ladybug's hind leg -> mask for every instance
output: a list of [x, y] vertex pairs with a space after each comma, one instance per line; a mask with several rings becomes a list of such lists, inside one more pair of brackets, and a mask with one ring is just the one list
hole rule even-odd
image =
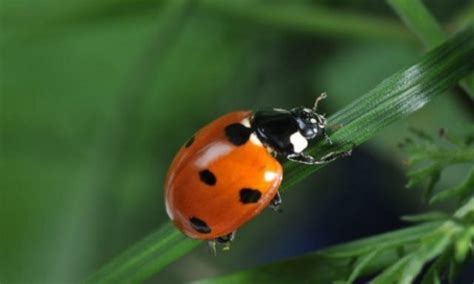
[[235, 239], [236, 231], [234, 231], [230, 233], [230, 234], [216, 238], [215, 241], [218, 243], [223, 245], [223, 250], [229, 250], [231, 242]]

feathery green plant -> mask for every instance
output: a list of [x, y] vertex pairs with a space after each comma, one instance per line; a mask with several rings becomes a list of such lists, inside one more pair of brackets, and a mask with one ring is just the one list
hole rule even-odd
[[[413, 139], [408, 138], [402, 143], [399, 146], [410, 154], [410, 158], [408, 162], [412, 165], [421, 164], [425, 164], [424, 167], [413, 170], [408, 173], [409, 180], [407, 186], [410, 188], [423, 183], [427, 184], [426, 196], [430, 199], [430, 203], [444, 201], [450, 198], [459, 198], [459, 201], [466, 201], [466, 199], [474, 194], [474, 149], [472, 145], [474, 142], [474, 127], [467, 125], [465, 137], [453, 137], [445, 133], [442, 128], [439, 135], [443, 138], [440, 142], [430, 135], [421, 130], [415, 129], [411, 129], [417, 138], [416, 143]], [[436, 184], [440, 179], [442, 171], [446, 168], [453, 165], [466, 163], [472, 165], [470, 170], [464, 182], [455, 187], [438, 193], [433, 196], [433, 191]]]
[[472, 248], [474, 240], [474, 196], [471, 199], [452, 214], [433, 213], [404, 217], [408, 221], [421, 223], [411, 227], [331, 247], [290, 260], [275, 263], [212, 279], [203, 280], [196, 282], [201, 284], [232, 283], [285, 283], [301, 281], [315, 283], [352, 283], [360, 277], [378, 274], [371, 283], [380, 284], [391, 283], [410, 284], [418, 277], [424, 267], [428, 269], [421, 277], [421, 284], [440, 283], [442, 279], [453, 281], [457, 272], [472, 256]]
[[[345, 151], [365, 142], [391, 124], [407, 116], [421, 108], [432, 99], [452, 87], [474, 69], [474, 63], [470, 59], [474, 57], [474, 28], [470, 26], [427, 54], [418, 62], [412, 66], [389, 77], [368, 93], [333, 115], [329, 117], [329, 124], [337, 128], [330, 134], [334, 144], [330, 145], [320, 142], [310, 147], [309, 152], [319, 157], [333, 151]], [[186, 238], [168, 223], [145, 239], [106, 265], [85, 281], [91, 283], [122, 281], [140, 281], [158, 272], [167, 265], [195, 248], [200, 242]], [[341, 255], [346, 256], [339, 261], [347, 266], [348, 259], [358, 259], [359, 267], [353, 271], [359, 271], [364, 267], [363, 263], [371, 263], [371, 258], [389, 257], [384, 254], [374, 253], [373, 246], [363, 246], [357, 243], [326, 250], [331, 255]], [[419, 233], [418, 238], [429, 237], [438, 249], [435, 253], [441, 253], [447, 245], [446, 238], [460, 231], [456, 225], [442, 225], [441, 221], [421, 225], [413, 230]], [[284, 190], [322, 167], [320, 166], [309, 166], [287, 162], [285, 166], [285, 179], [281, 189]], [[433, 256], [433, 252], [420, 245], [420, 253], [414, 254], [403, 262], [419, 263]], [[398, 242], [404, 237], [416, 242], [417, 236], [410, 228], [395, 236], [383, 236], [383, 240]], [[363, 247], [370, 250], [371, 257], [360, 258]], [[346, 248], [355, 248], [354, 252], [345, 254]], [[383, 244], [385, 241], [373, 241], [369, 244]], [[470, 210], [470, 202], [463, 212]], [[409, 271], [406, 275], [408, 279], [413, 273]], [[434, 231], [439, 233], [432, 237], [434, 227]], [[399, 267], [405, 267], [403, 263]]]

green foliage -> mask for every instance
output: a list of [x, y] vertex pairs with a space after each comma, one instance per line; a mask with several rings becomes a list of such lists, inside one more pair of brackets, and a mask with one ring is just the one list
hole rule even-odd
[[452, 198], [457, 198], [461, 201], [467, 199], [469, 196], [474, 194], [474, 168], [471, 168], [471, 170], [464, 181], [464, 182], [456, 186], [446, 190], [438, 193], [431, 198], [430, 202], [434, 202], [443, 201]]
[[[455, 197], [463, 201], [462, 205], [452, 214], [434, 211], [417, 215], [402, 217], [406, 221], [418, 223], [412, 227], [332, 247], [291, 260], [272, 264], [213, 279], [204, 280], [197, 283], [228, 283], [259, 282], [284, 283], [288, 281], [310, 281], [314, 283], [352, 283], [359, 277], [377, 274], [370, 283], [381, 284], [392, 283], [409, 284], [419, 277], [422, 283], [440, 283], [454, 280], [459, 269], [473, 257], [474, 235], [474, 195], [471, 170], [468, 178], [458, 186], [438, 193], [432, 200], [439, 201]], [[458, 162], [474, 164], [472, 153], [472, 129], [467, 128], [467, 135], [462, 139], [451, 139], [442, 131], [443, 139], [448, 139], [449, 145], [457, 150], [441, 150], [434, 144], [436, 139], [419, 130], [412, 130], [421, 141], [406, 140], [402, 147], [409, 152], [410, 161], [435, 160], [439, 166], [408, 173], [412, 186], [428, 178], [431, 187], [434, 174], [438, 180], [440, 173], [435, 168], [440, 170]], [[285, 271], [299, 271], [291, 274], [291, 279], [285, 275]], [[423, 269], [427, 269], [425, 273], [420, 275]]]
[[[311, 172], [317, 168], [296, 168], [291, 164], [285, 164], [288, 175], [285, 190], [294, 182], [305, 179], [284, 203], [285, 214], [272, 215], [268, 212], [245, 225], [231, 251], [216, 257], [207, 254], [204, 246], [192, 251], [200, 242], [187, 239], [168, 223], [163, 202], [162, 184], [166, 170], [177, 148], [194, 130], [222, 113], [237, 109], [258, 109], [264, 107], [291, 107], [309, 104], [321, 91], [327, 91], [331, 97], [322, 106], [321, 111], [331, 114], [357, 99], [389, 75], [418, 61], [417, 38], [389, 10], [384, 1], [324, 1], [290, 0], [266, 1], [167, 0], [45, 1], [17, 0], [1, 2], [2, 30], [0, 42], [0, 283], [77, 283], [132, 244], [131, 249], [107, 265], [91, 279], [139, 281], [160, 272], [151, 282], [175, 283], [224, 274], [293, 254], [311, 242], [292, 243], [286, 240], [302, 237], [287, 228], [316, 229], [339, 214], [346, 214], [359, 206], [366, 208], [351, 221], [343, 218], [331, 223], [332, 229], [311, 236], [311, 241], [318, 242], [319, 238], [348, 237], [337, 234], [354, 220], [360, 224], [352, 227], [349, 236], [360, 236], [394, 226], [392, 218], [369, 227], [372, 221], [362, 214], [379, 207], [362, 205], [350, 199], [346, 207], [334, 202], [336, 196], [349, 193], [356, 197], [366, 188], [343, 187], [341, 183], [364, 179], [374, 192], [368, 197], [380, 202], [381, 195], [389, 213], [412, 213], [417, 203], [416, 191], [397, 190], [403, 181], [401, 155], [394, 147], [409, 125], [428, 130], [444, 127], [454, 134], [460, 130], [462, 123], [472, 119], [472, 112], [461, 93], [440, 96], [418, 112], [401, 120], [400, 116], [386, 129], [384, 122], [355, 121], [378, 106], [356, 104], [363, 113], [337, 126], [334, 115], [330, 117], [333, 136], [345, 134], [333, 148], [313, 144], [313, 151], [328, 151], [352, 147], [352, 136], [361, 143], [370, 138], [351, 158], [333, 164], [316, 176], [297, 175], [299, 170]], [[468, 44], [458, 51], [449, 50], [432, 64], [416, 65], [431, 70], [427, 73], [399, 75], [399, 79], [408, 82], [393, 98], [413, 93], [418, 98], [410, 103], [421, 103], [419, 94], [428, 94], [430, 79], [438, 92], [451, 86], [460, 73], [457, 56], [466, 55]], [[328, 283], [347, 270], [345, 279], [358, 277], [376, 260], [385, 266], [398, 256], [375, 251], [358, 258], [325, 258], [316, 264]], [[465, 0], [431, 1], [429, 7], [442, 21], [442, 28], [453, 34], [473, 19], [474, 5]], [[453, 188], [449, 195], [462, 196], [473, 183], [468, 175], [463, 186], [448, 183], [459, 178], [457, 171], [445, 170], [435, 188]], [[452, 278], [458, 266], [439, 259], [452, 259], [446, 250], [430, 268], [432, 281], [447, 264]], [[414, 222], [446, 221], [451, 214], [437, 212], [407, 218]], [[297, 274], [313, 277], [306, 267], [289, 265], [281, 279], [292, 281]], [[370, 174], [364, 178], [345, 165], [360, 162], [369, 156], [371, 162], [364, 164]], [[440, 76], [451, 67], [455, 75], [433, 79], [439, 60]], [[379, 96], [389, 101], [390, 90], [380, 89]], [[459, 242], [458, 258], [462, 258], [466, 242]], [[393, 100], [405, 112], [409, 102]], [[154, 230], [142, 243], [137, 241]], [[338, 264], [337, 270], [323, 269]], [[383, 128], [383, 135], [371, 136]], [[392, 182], [380, 185], [387, 177]]]
[[[470, 125], [466, 125], [466, 134], [462, 137], [453, 137], [445, 132], [442, 128], [440, 131], [441, 139], [437, 139], [421, 130], [415, 129], [410, 129], [416, 138], [416, 140], [408, 138], [403, 142], [399, 146], [409, 153], [410, 158], [407, 162], [411, 165], [423, 165], [422, 167], [412, 170], [407, 174], [409, 178], [407, 185], [410, 188], [425, 183], [426, 185], [426, 197], [430, 199], [430, 203], [442, 201], [451, 198], [456, 198], [460, 201], [464, 201], [474, 193], [474, 149], [472, 146], [473, 142], [474, 128]], [[445, 168], [459, 164], [465, 164], [472, 166], [463, 183], [438, 193], [432, 197], [433, 191]]]
[[331, 247], [293, 259], [267, 265], [217, 278], [199, 281], [196, 283], [251, 283], [255, 282], [262, 283], [286, 283], [290, 281], [299, 282], [303, 281], [314, 283], [345, 283], [363, 275], [369, 275], [395, 262], [404, 251], [404, 244], [409, 244], [408, 251], [421, 239], [428, 237], [442, 223], [434, 222], [414, 227], [380, 235]]
[[[312, 146], [309, 151], [313, 154], [324, 155], [332, 151], [345, 151], [368, 140], [387, 126], [421, 108], [434, 97], [450, 88], [465, 75], [472, 71], [474, 66], [466, 59], [474, 55], [474, 28], [470, 27], [442, 45], [425, 55], [419, 62], [407, 69], [397, 73], [385, 80], [370, 92], [329, 118], [329, 122], [334, 126], [342, 125], [330, 134], [334, 144], [329, 146], [322, 142]], [[166, 224], [161, 234], [157, 233], [136, 245], [123, 255], [114, 260], [90, 278], [88, 282], [98, 282], [133, 279], [140, 280], [160, 271], [164, 266], [195, 247], [193, 242], [178, 234]], [[443, 251], [448, 244], [447, 239], [453, 232], [449, 230], [448, 235], [441, 233], [429, 239], [431, 244], [435, 244], [436, 251], [430, 250], [430, 246], [419, 244], [419, 252], [405, 256], [403, 263], [397, 263], [392, 272], [385, 273], [383, 277], [391, 278], [395, 272], [401, 271], [406, 279], [413, 277], [424, 262], [433, 258]], [[285, 189], [317, 170], [320, 166], [305, 166], [293, 163], [285, 163], [285, 180], [281, 189]], [[370, 246], [365, 247], [365, 251], [369, 250], [370, 255], [362, 254], [349, 254], [357, 263], [355, 271], [361, 271], [378, 253], [374, 255], [372, 249], [375, 244], [369, 242]], [[392, 243], [390, 249], [398, 249], [400, 244], [400, 237], [396, 238], [389, 236], [386, 243]], [[332, 257], [338, 254], [339, 249], [329, 250], [324, 253]], [[166, 245], [166, 249], [162, 252], [163, 242], [169, 242], [167, 235], [171, 235], [172, 243]], [[385, 250], [385, 244], [375, 250]], [[158, 265], [149, 264], [151, 261], [161, 263]], [[413, 238], [413, 234], [408, 233], [406, 237]], [[413, 263], [415, 270], [409, 270]], [[355, 278], [358, 274], [353, 274], [350, 278]], [[362, 246], [354, 245], [360, 250]]]
[[[370, 283], [412, 283], [424, 267], [429, 264], [427, 272], [422, 276], [422, 283], [429, 283], [434, 279], [440, 279], [450, 267], [458, 267], [470, 257], [469, 247], [474, 243], [474, 226], [473, 222], [474, 206], [474, 197], [459, 209], [451, 216], [446, 216], [439, 220], [426, 222], [404, 229], [332, 247], [291, 260], [275, 263], [217, 278], [200, 281], [197, 283], [227, 283], [260, 282], [285, 283], [289, 281], [310, 281], [314, 283], [351, 283], [359, 277], [379, 273]], [[294, 272], [287, 275], [288, 270]]]

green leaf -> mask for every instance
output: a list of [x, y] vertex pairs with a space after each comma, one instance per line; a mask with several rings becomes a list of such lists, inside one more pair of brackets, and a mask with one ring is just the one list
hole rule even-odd
[[455, 197], [459, 198], [463, 200], [470, 196], [474, 195], [474, 167], [472, 167], [467, 177], [463, 182], [463, 183], [450, 189], [444, 190], [438, 193], [431, 198], [430, 203], [441, 202]]
[[420, 0], [388, 0], [388, 2], [399, 15], [405, 23], [423, 42], [426, 46], [430, 47], [435, 46], [444, 41], [447, 36], [446, 34], [436, 20], [426, 8]]
[[287, 31], [310, 34], [311, 35], [322, 35], [340, 38], [356, 38], [373, 39], [393, 41], [406, 41], [413, 42], [414, 38], [398, 23], [384, 18], [377, 18], [370, 15], [359, 14], [348, 12], [343, 12], [333, 9], [329, 9], [323, 6], [314, 4], [310, 5], [303, 5], [295, 3], [281, 3], [263, 4], [256, 1], [231, 1], [209, 0], [201, 0], [199, 5], [207, 9], [216, 11], [226, 16], [235, 19], [248, 23], [249, 22], [281, 31]]
[[461, 267], [461, 265], [454, 260], [451, 260], [448, 267], [447, 278], [448, 281], [447, 282], [451, 284], [455, 283], [456, 278], [460, 271]]
[[439, 181], [442, 171], [444, 167], [441, 163], [435, 163], [431, 165], [418, 170], [412, 171], [406, 174], [409, 178], [408, 182], [406, 186], [407, 188], [411, 188], [421, 183], [426, 180], [428, 180], [428, 183], [426, 193], [426, 197], [429, 197], [433, 190], [435, 185]]
[[[368, 140], [391, 124], [417, 111], [432, 99], [455, 85], [462, 78], [472, 71], [474, 67], [471, 59], [474, 55], [474, 30], [471, 26], [434, 50], [426, 54], [420, 61], [409, 68], [393, 75], [385, 80], [371, 91], [329, 118], [329, 123], [334, 126], [343, 126], [330, 134], [334, 144], [330, 145], [322, 142], [310, 146], [309, 153], [321, 156], [333, 151], [346, 151]], [[144, 279], [158, 272], [165, 266], [188, 252], [196, 246], [197, 242], [189, 240], [166, 224], [159, 232], [154, 234], [111, 262], [90, 278], [88, 282], [103, 282], [109, 279], [119, 279], [125, 281], [137, 279]], [[285, 170], [285, 180], [281, 187], [283, 191], [322, 167], [323, 166], [309, 166], [288, 162], [284, 164]], [[366, 250], [371, 248], [357, 246], [353, 248], [356, 256], [358, 250]], [[330, 254], [337, 254], [337, 249], [325, 251]], [[345, 249], [340, 254], [347, 254]], [[395, 243], [399, 241], [388, 238]], [[406, 238], [414, 237], [410, 234]]]
[[160, 270], [176, 259], [182, 256], [201, 243], [198, 241], [183, 237], [182, 233], [177, 230], [171, 223], [167, 223], [159, 229], [129, 249], [124, 253], [106, 265], [99, 271], [86, 280], [85, 283], [107, 283], [122, 282], [126, 280], [126, 282], [137, 282], [142, 281], [155, 272]]
[[450, 260], [452, 251], [448, 248], [443, 254], [434, 261], [432, 265], [430, 265], [427, 271], [423, 276], [421, 280], [421, 284], [427, 284], [440, 283], [441, 281], [439, 277], [439, 275], [440, 271], [444, 271], [446, 269], [447, 265], [447, 264]]
[[379, 250], [373, 250], [372, 252], [359, 258], [349, 277], [349, 278], [346, 283], [351, 283], [355, 281], [361, 274], [362, 272], [368, 265], [380, 252]]
[[[426, 47], [430, 48], [436, 46], [446, 39], [447, 35], [441, 26], [424, 5], [421, 0], [388, 0], [388, 2], [406, 24], [422, 41]], [[467, 79], [460, 82], [460, 86], [465, 90], [472, 99], [474, 99], [474, 94], [472, 80], [473, 80], [474, 74], [471, 74]]]
[[417, 249], [399, 260], [374, 279], [372, 283], [376, 284], [391, 283], [408, 284], [413, 283], [413, 281], [420, 272], [424, 265], [426, 263], [442, 253], [447, 248], [450, 243], [450, 239], [449, 235], [440, 233], [430, 236], [428, 240], [422, 240], [422, 245]]
[[402, 220], [410, 222], [427, 222], [445, 220], [449, 218], [450, 217], [446, 213], [437, 211], [432, 211], [434, 212], [429, 212], [416, 215], [414, 215], [402, 216]]
[[474, 149], [469, 145], [473, 131], [470, 126], [466, 126], [463, 131], [468, 132], [460, 137], [454, 136], [449, 136], [441, 132], [441, 139], [435, 140], [423, 131], [410, 129], [421, 141], [414, 144], [412, 139], [408, 138], [400, 145], [409, 155], [409, 164], [415, 164], [419, 163], [430, 164], [419, 169], [413, 170], [407, 173], [408, 179], [407, 187], [410, 188], [423, 182], [428, 182], [425, 197], [430, 197], [430, 203], [441, 201], [451, 198], [458, 198], [461, 202], [470, 196], [474, 189], [474, 166], [471, 170], [466, 179], [459, 185], [446, 190], [441, 191], [434, 196], [431, 195], [435, 186], [440, 179], [442, 171], [447, 167], [458, 164], [467, 164], [474, 165]]
[[376, 284], [397, 283], [400, 278], [401, 280], [401, 275], [404, 268], [408, 266], [411, 258], [412, 258], [415, 253], [416, 252], [414, 252], [410, 254], [405, 256], [392, 265], [381, 274], [379, 275], [374, 279], [373, 279], [371, 283]]
[[454, 245], [454, 252], [455, 250], [454, 259], [459, 263], [460, 263], [464, 262], [473, 244], [472, 244], [474, 236], [474, 226], [473, 226], [469, 229], [467, 229], [462, 232], [457, 238]]
[[432, 233], [433, 230], [442, 224], [442, 222], [429, 222], [431, 223], [426, 223], [416, 226], [387, 233], [372, 237], [369, 237], [364, 239], [351, 242], [346, 244], [328, 248], [321, 251], [318, 253], [325, 256], [335, 258], [345, 258], [356, 257], [370, 253], [374, 248], [374, 246], [378, 245], [378, 247], [386, 249], [391, 248], [395, 249], [408, 243], [413, 242]]
[[450, 242], [450, 236], [447, 234], [442, 234], [444, 235], [437, 236], [428, 241], [424, 240], [421, 246], [412, 256], [402, 272], [401, 278], [399, 279], [398, 283], [404, 283], [408, 284], [413, 283], [414, 280], [421, 271], [424, 265], [431, 260], [436, 257], [443, 253], [445, 249], [449, 246]]
[[454, 216], [457, 218], [465, 218], [474, 213], [474, 197], [472, 197], [465, 204], [454, 213]]

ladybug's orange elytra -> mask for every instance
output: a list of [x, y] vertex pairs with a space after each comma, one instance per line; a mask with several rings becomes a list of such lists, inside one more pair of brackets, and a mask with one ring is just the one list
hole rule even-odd
[[185, 234], [190, 237], [205, 240], [211, 240], [231, 233], [266, 208], [274, 197], [281, 183], [283, 171], [280, 164], [254, 136], [245, 141], [230, 141], [225, 130], [230, 128], [234, 125], [243, 125], [248, 123], [251, 113], [246, 111], [230, 113], [219, 118], [197, 132], [180, 150], [172, 163], [166, 182], [166, 206], [168, 214], [177, 227]]

